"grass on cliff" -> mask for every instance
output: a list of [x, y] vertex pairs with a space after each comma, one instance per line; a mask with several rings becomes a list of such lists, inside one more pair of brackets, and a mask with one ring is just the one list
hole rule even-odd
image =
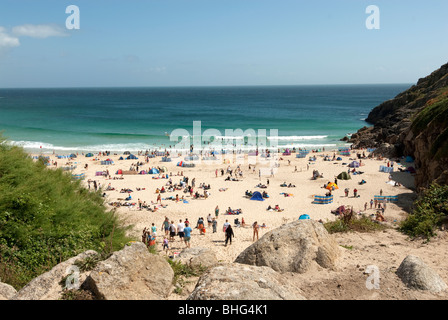
[[0, 280], [19, 289], [35, 277], [49, 270], [55, 265], [89, 249], [101, 252], [111, 252], [122, 248], [130, 239], [126, 237], [126, 230], [115, 213], [105, 208], [100, 192], [93, 193], [84, 188], [79, 181], [74, 181], [69, 174], [60, 170], [47, 169], [43, 160], [33, 161], [21, 147], [6, 145], [4, 138], [0, 137]]
[[428, 101], [427, 106], [423, 109], [414, 117], [411, 128], [414, 134], [417, 135], [430, 127], [438, 131], [439, 133], [430, 147], [430, 156], [436, 159], [440, 159], [448, 156], [448, 96], [445, 94], [439, 96], [439, 98]]
[[422, 237], [428, 240], [435, 235], [435, 230], [443, 224], [448, 222], [448, 185], [441, 186], [433, 184], [421, 194], [414, 204], [414, 209], [407, 219], [400, 224], [400, 231], [413, 238]]

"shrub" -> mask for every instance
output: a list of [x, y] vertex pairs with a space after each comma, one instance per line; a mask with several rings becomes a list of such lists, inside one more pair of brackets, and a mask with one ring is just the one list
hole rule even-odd
[[419, 237], [423, 237], [428, 240], [435, 235], [435, 229], [448, 219], [448, 185], [440, 186], [436, 184], [433, 184], [421, 194], [419, 198], [414, 203], [414, 210], [400, 225], [399, 230], [413, 238]]
[[0, 136], [0, 278], [18, 290], [35, 277], [49, 270], [56, 264], [87, 250], [94, 250], [100, 252], [109, 252], [120, 249], [130, 240], [126, 236], [126, 229], [113, 211], [108, 211], [104, 205], [104, 200], [99, 193], [90, 192], [78, 181], [74, 181], [70, 174], [59, 169], [48, 169], [42, 159], [34, 162], [22, 148], [8, 145]]
[[386, 229], [384, 225], [377, 222], [364, 215], [358, 217], [354, 216], [347, 217], [333, 221], [324, 223], [324, 226], [329, 233], [347, 232], [351, 231], [362, 232], [372, 232]]

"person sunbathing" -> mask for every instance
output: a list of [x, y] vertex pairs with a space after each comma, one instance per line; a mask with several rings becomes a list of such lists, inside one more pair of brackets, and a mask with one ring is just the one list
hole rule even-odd
[[278, 212], [280, 212], [284, 211], [284, 209], [280, 209], [279, 205], [275, 205], [275, 206], [274, 210]]

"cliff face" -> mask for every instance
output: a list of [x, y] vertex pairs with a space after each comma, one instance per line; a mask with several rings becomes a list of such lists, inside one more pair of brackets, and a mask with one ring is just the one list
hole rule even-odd
[[448, 184], [448, 63], [430, 75], [419, 80], [416, 85], [401, 93], [394, 98], [381, 104], [373, 109], [366, 120], [374, 126], [364, 127], [354, 134], [349, 141], [356, 147], [376, 147], [378, 152], [390, 157], [411, 155], [415, 158], [415, 167], [418, 168], [415, 182], [417, 187], [426, 187], [433, 181], [442, 184]]

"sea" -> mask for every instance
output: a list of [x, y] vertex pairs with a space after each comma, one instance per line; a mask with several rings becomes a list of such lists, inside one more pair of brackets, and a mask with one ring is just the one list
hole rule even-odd
[[284, 148], [323, 149], [332, 150], [347, 144], [340, 139], [349, 136], [363, 126], [369, 126], [365, 119], [370, 111], [376, 106], [409, 88], [412, 84], [382, 84], [378, 85], [312, 85], [290, 86], [188, 87], [87, 88], [54, 88], [0, 89], [0, 129], [7, 143], [23, 146], [28, 152], [67, 154], [72, 153], [108, 151], [115, 152], [175, 149], [181, 145], [188, 146], [195, 143], [239, 146], [250, 148], [257, 144]]

